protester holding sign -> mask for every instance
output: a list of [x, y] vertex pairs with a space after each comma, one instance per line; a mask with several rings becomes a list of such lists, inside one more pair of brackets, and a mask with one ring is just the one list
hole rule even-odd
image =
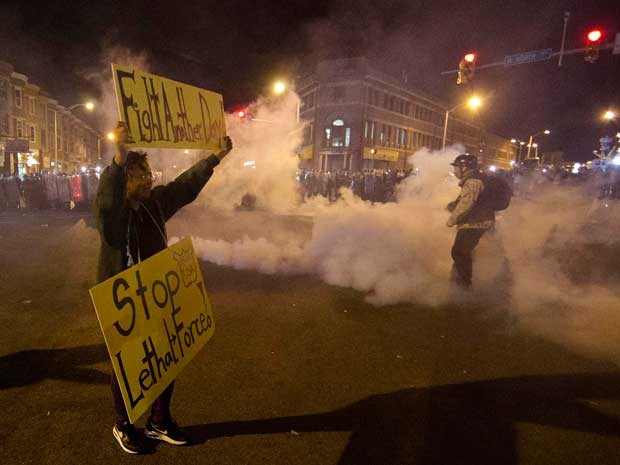
[[[128, 150], [129, 133], [125, 124], [119, 123], [116, 133], [117, 151], [111, 164], [102, 172], [95, 204], [95, 211], [101, 242], [98, 270], [98, 283], [102, 282], [135, 264], [150, 257], [166, 248], [167, 242], [165, 223], [181, 208], [195, 199], [212, 175], [214, 169], [233, 147], [229, 137], [225, 137], [225, 149], [205, 160], [200, 161], [169, 184], [152, 188], [152, 176], [146, 153]], [[174, 383], [171, 383], [153, 403], [150, 417], [145, 426], [145, 434], [150, 438], [178, 445], [187, 444], [187, 438], [171, 418], [170, 405]], [[116, 418], [113, 434], [123, 451], [137, 455], [146, 451], [146, 445], [129, 420], [117, 378], [113, 372], [111, 382]]]

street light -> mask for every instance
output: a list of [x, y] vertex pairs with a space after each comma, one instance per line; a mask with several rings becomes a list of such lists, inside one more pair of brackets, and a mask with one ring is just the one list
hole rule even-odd
[[282, 81], [276, 81], [273, 86], [273, 92], [277, 95], [279, 95], [285, 92], [287, 88], [286, 84]]
[[[58, 163], [58, 133], [57, 128], [58, 130], [57, 119], [57, 113], [58, 109], [55, 109], [54, 114], [54, 144], [55, 158], [54, 162], [55, 172], [56, 174], [58, 171], [58, 167], [60, 166]], [[87, 102], [76, 104], [69, 107], [68, 110], [71, 111], [77, 108], [82, 106], [86, 108], [86, 110], [91, 111], [96, 107], [92, 101], [87, 101]]]
[[[281, 80], [277, 80], [273, 85], [273, 93], [276, 95], [281, 95], [285, 93], [289, 88], [288, 84]], [[300, 103], [298, 95], [296, 101], [296, 123], [299, 123], [300, 119]]]
[[616, 114], [615, 112], [611, 110], [607, 110], [603, 115], [603, 119], [604, 119], [607, 121], [611, 121], [615, 119], [617, 115]]
[[542, 134], [548, 135], [552, 132], [548, 129], [545, 129], [529, 136], [529, 141], [527, 146], [528, 148], [527, 155], [526, 159], [530, 159], [531, 149], [533, 145], [533, 141], [534, 137], [535, 137]]
[[465, 102], [461, 103], [446, 111], [444, 121], [444, 126], [442, 142], [442, 150], [445, 149], [446, 143], [448, 123], [450, 113], [461, 107], [465, 105], [469, 106], [472, 110], [476, 110], [482, 105], [482, 101], [480, 97], [477, 96], [473, 96]]
[[513, 138], [509, 141], [513, 144], [518, 144], [517, 156], [516, 157], [515, 164], [521, 161], [521, 155], [522, 149], [525, 144], [525, 142], [521, 140]]
[[482, 105], [482, 101], [478, 96], [474, 96], [470, 98], [467, 103], [470, 108], [475, 110], [476, 109], [477, 109]]

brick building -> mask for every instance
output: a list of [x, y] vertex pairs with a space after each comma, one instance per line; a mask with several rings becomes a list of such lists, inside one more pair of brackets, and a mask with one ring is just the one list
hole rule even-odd
[[100, 157], [101, 135], [83, 121], [70, 109], [61, 105], [38, 86], [30, 82], [27, 76], [16, 72], [11, 64], [0, 62], [0, 173], [7, 175], [22, 175], [27, 173], [57, 170], [61, 172], [71, 173], [79, 170], [81, 166], [95, 163]]
[[[339, 170], [388, 169], [408, 169], [407, 158], [422, 147], [437, 149], [442, 147], [445, 116], [449, 105], [412, 88], [405, 83], [371, 67], [367, 60], [362, 58], [322, 61], [313, 74], [302, 77], [296, 89], [301, 98], [300, 117], [309, 123], [305, 130], [303, 146], [301, 150], [302, 166], [324, 171]], [[478, 155], [482, 164], [499, 168], [509, 169], [516, 154], [516, 148], [508, 140], [485, 131], [466, 109], [449, 112], [446, 144], [463, 143], [469, 153]]]

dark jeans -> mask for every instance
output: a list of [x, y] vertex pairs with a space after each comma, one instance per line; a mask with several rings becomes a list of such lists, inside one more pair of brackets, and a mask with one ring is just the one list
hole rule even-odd
[[472, 257], [473, 251], [487, 229], [458, 229], [451, 253], [453, 258], [452, 279], [457, 285], [467, 288], [471, 287], [472, 281], [472, 276], [473, 262]]
[[[150, 419], [156, 424], [161, 425], [171, 418], [170, 409], [170, 404], [174, 386], [174, 382], [172, 382], [152, 404]], [[118, 425], [129, 423], [129, 419], [126, 411], [118, 381], [114, 372], [111, 373], [111, 387], [115, 411], [116, 423]]]

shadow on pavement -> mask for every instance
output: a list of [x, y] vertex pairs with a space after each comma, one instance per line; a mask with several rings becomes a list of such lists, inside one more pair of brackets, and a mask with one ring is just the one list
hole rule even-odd
[[324, 431], [351, 431], [352, 435], [338, 463], [342, 465], [357, 464], [478, 464], [484, 463], [508, 465], [518, 463], [516, 422], [523, 422], [603, 435], [620, 436], [620, 418], [608, 415], [587, 404], [586, 399], [620, 399], [620, 374], [615, 373], [531, 376], [404, 390], [369, 397], [346, 407], [326, 413], [277, 418], [190, 426], [184, 429], [196, 444], [200, 444], [212, 438], [245, 434], [259, 434]]
[[104, 373], [86, 366], [109, 360], [108, 354], [104, 343], [84, 346], [59, 349], [44, 349], [20, 351], [0, 357], [0, 372], [2, 376], [0, 380], [0, 389], [24, 386], [38, 382], [48, 378], [93, 384], [110, 384], [110, 373]]

